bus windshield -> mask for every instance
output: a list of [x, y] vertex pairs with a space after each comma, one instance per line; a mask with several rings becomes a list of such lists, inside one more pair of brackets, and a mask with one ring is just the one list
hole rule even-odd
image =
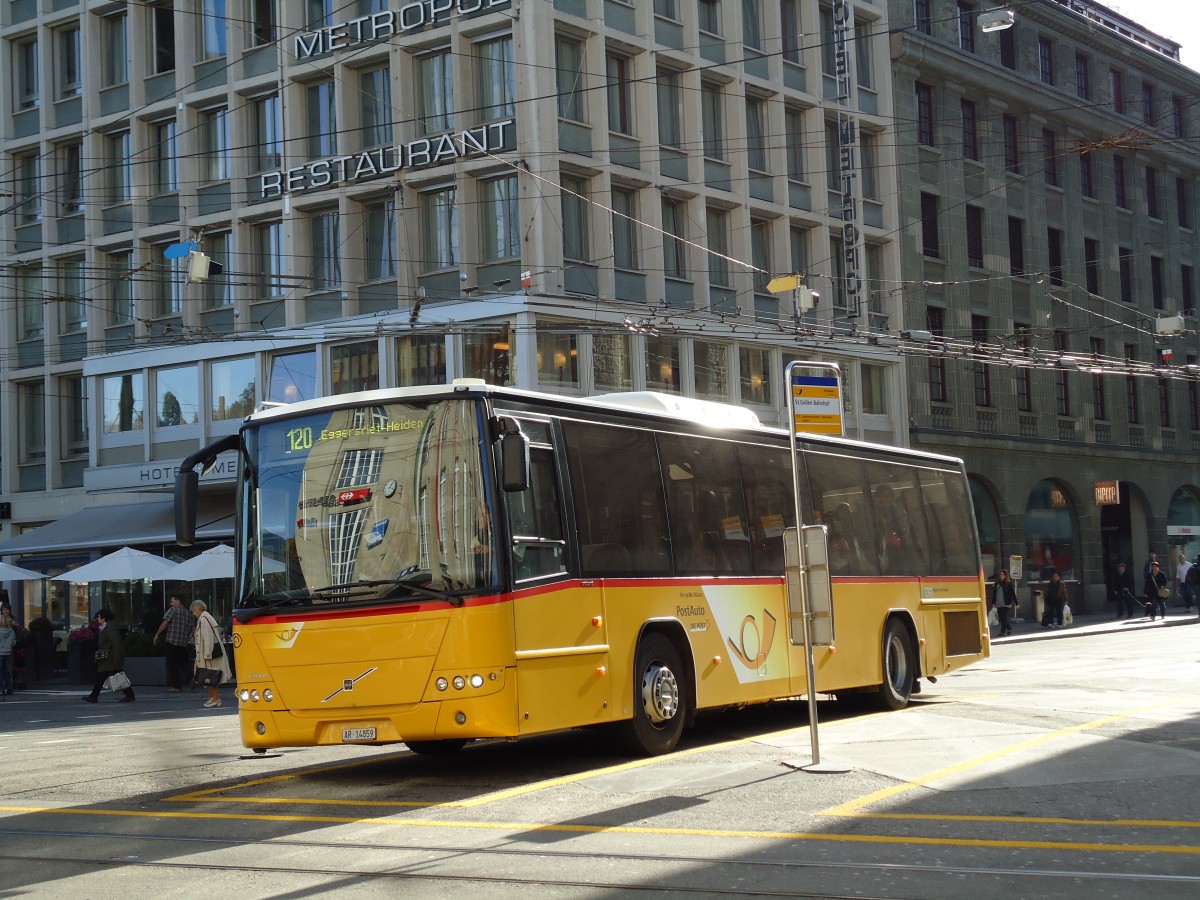
[[239, 617], [243, 621], [269, 608], [432, 601], [461, 605], [463, 597], [492, 587], [497, 581], [483, 416], [479, 405], [461, 400], [382, 402], [330, 410], [250, 426], [246, 433], [247, 464], [242, 486], [243, 533]]

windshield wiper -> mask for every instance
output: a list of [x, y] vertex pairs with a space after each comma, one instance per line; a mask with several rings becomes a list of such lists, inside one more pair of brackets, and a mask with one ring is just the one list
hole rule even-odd
[[240, 610], [235, 610], [233, 614], [236, 619], [243, 624], [270, 610], [294, 603], [299, 603], [311, 597], [310, 590], [303, 588], [283, 592], [262, 606], [250, 609]]
[[403, 588], [416, 594], [433, 599], [442, 600], [456, 606], [463, 606], [463, 597], [460, 592], [451, 593], [415, 584], [406, 579], [400, 578], [393, 579], [359, 579], [358, 581], [324, 587], [313, 590], [314, 594], [329, 592], [339, 592], [361, 587], [370, 587], [391, 586]]

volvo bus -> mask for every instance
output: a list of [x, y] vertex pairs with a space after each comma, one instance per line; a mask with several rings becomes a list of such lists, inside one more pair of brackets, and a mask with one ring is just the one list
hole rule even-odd
[[[635, 753], [658, 754], [671, 750], [698, 712], [817, 694], [899, 708], [930, 679], [988, 656], [983, 575], [967, 479], [958, 459], [827, 436], [798, 436], [794, 483], [792, 436], [739, 407], [644, 391], [584, 398], [537, 393], [460, 379], [453, 384], [355, 393], [261, 409], [246, 418], [237, 432], [185, 459], [176, 486], [177, 537], [182, 545], [193, 542], [200, 468], [231, 452], [238, 462], [234, 645], [242, 741], [250, 748], [403, 742], [418, 753], [449, 752], [477, 739], [514, 738], [594, 725], [616, 733]], [[831, 582], [829, 641], [806, 649], [785, 577], [784, 531], [797, 525], [797, 504], [802, 525], [819, 525]]]

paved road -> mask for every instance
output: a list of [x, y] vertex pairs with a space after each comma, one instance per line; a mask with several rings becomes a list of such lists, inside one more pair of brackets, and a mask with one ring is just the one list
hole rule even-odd
[[76, 693], [28, 693], [0, 707], [0, 891], [47, 897], [197, 896], [271, 897], [308, 894], [452, 896], [599, 897], [653, 892], [670, 896], [969, 897], [1195, 897], [1200, 887], [1200, 625], [1115, 626], [1081, 617], [1073, 630], [1032, 632], [997, 643], [991, 660], [931, 685], [908, 710], [889, 714], [851, 713], [823, 701], [819, 734], [823, 759], [846, 766], [844, 774], [810, 774], [806, 704], [796, 702], [703, 717], [676, 754], [652, 760], [616, 757], [593, 732], [576, 732], [519, 742], [476, 745], [445, 761], [413, 757], [401, 747], [292, 750], [263, 758], [242, 752], [232, 709], [202, 710], [200, 695], [141, 691], [135, 704], [83, 705]]

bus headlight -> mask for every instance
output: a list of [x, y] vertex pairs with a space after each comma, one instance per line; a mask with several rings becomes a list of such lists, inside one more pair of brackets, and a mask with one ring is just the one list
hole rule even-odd
[[456, 690], [460, 690], [464, 689], [466, 685], [466, 681], [464, 677], [460, 675], [456, 675], [453, 680], [453, 684]]
[[248, 689], [243, 688], [238, 692], [238, 696], [241, 702], [245, 703], [249, 701], [250, 697], [250, 693]]
[[484, 683], [484, 679], [482, 675], [476, 674], [471, 675], [469, 680], [472, 687], [478, 689], [483, 687]]
[[268, 702], [272, 702], [274, 698], [273, 690], [269, 689], [265, 689], [263, 693], [263, 697], [264, 701]]
[[449, 685], [448, 680], [443, 676], [439, 676], [436, 680], [435, 684], [437, 689], [438, 690], [443, 692], [447, 690]]

